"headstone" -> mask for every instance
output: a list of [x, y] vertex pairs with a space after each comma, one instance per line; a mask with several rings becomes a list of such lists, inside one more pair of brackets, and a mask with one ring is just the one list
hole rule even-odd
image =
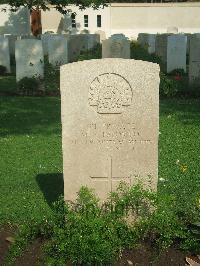
[[100, 35], [100, 41], [102, 44], [102, 41], [106, 39], [106, 33], [103, 31], [99, 30], [94, 33]]
[[81, 186], [87, 186], [95, 189], [96, 193], [102, 201], [105, 200], [109, 192], [114, 191], [121, 181], [133, 185], [140, 182], [147, 188], [155, 190], [157, 186], [158, 166], [159, 100], [159, 66], [150, 62], [146, 62], [137, 60], [119, 59], [100, 59], [79, 62], [62, 66], [61, 69], [61, 101], [62, 123], [62, 139], [64, 174], [64, 190], [65, 200], [70, 200], [74, 201]]
[[155, 47], [155, 51], [156, 55], [160, 57], [163, 63], [166, 64], [167, 60], [167, 40], [169, 35], [167, 34], [158, 34], [156, 37]]
[[86, 51], [88, 48], [88, 39], [87, 34], [72, 34], [74, 35], [69, 35], [68, 40], [68, 48], [69, 62], [73, 62], [77, 60], [79, 55], [80, 55], [81, 51]]
[[102, 44], [102, 58], [119, 58], [130, 59], [130, 42], [129, 40], [121, 39], [114, 39], [110, 38], [108, 39], [103, 41]]
[[15, 55], [15, 43], [18, 38], [19, 40], [19, 36], [17, 35], [8, 34], [4, 34], [4, 37], [8, 39], [9, 45], [9, 47], [10, 55], [13, 56]]
[[174, 26], [169, 27], [167, 29], [167, 33], [177, 34], [178, 32], [178, 28]]
[[68, 63], [68, 43], [67, 38], [61, 35], [59, 36], [58, 37], [57, 35], [50, 38], [49, 37], [48, 44], [48, 53], [49, 63], [53, 65], [54, 66], [59, 66]]
[[0, 65], [6, 67], [6, 68], [7, 73], [10, 73], [10, 61], [9, 44], [8, 39], [2, 36], [0, 36]]
[[200, 87], [200, 39], [194, 36], [190, 38], [190, 44], [189, 61], [189, 82], [190, 86], [195, 87]]
[[154, 54], [155, 52], [155, 48], [156, 34], [149, 34], [148, 37], [148, 51], [150, 54]]
[[151, 54], [155, 53], [155, 48], [156, 34], [140, 33], [138, 35], [138, 42], [142, 47], [147, 48], [148, 52]]
[[52, 34], [46, 33], [41, 35], [41, 39], [43, 47], [44, 54], [45, 56], [48, 55], [48, 42], [52, 35], [53, 37], [53, 34]]
[[38, 78], [43, 78], [44, 74], [44, 57], [43, 53], [42, 42], [39, 40], [27, 39], [23, 40], [17, 40], [16, 42], [15, 49], [16, 69], [16, 80], [19, 81], [23, 78], [25, 77], [29, 77], [29, 78], [33, 77]]
[[22, 40], [25, 39], [38, 39], [34, 36], [29, 34], [24, 34], [20, 35], [20, 39]]
[[172, 35], [168, 37], [167, 46], [167, 72], [169, 73], [174, 70], [177, 69], [183, 69], [186, 73], [186, 57], [187, 41], [187, 37], [183, 35]]
[[149, 33], [139, 33], [138, 36], [137, 40], [139, 44], [143, 47], [147, 44], [148, 34]]
[[196, 33], [190, 34], [192, 33], [188, 33], [184, 34], [187, 36], [187, 54], [189, 54], [190, 48], [190, 39], [195, 37], [200, 39], [200, 33]]
[[120, 40], [124, 39], [127, 40], [129, 39], [123, 34], [114, 34], [110, 36], [111, 39]]
[[88, 45], [87, 49], [92, 49], [98, 44], [100, 44], [100, 36], [97, 34], [87, 34], [88, 41]]

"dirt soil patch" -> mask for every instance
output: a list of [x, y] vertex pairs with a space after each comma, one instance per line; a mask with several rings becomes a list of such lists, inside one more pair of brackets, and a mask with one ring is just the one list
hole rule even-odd
[[[113, 266], [127, 266], [131, 265], [136, 266], [183, 266], [187, 265], [185, 258], [187, 257], [191, 258], [198, 263], [200, 263], [198, 257], [193, 254], [186, 252], [181, 251], [175, 248], [170, 248], [160, 254], [157, 253], [155, 248], [149, 243], [145, 243], [140, 245], [140, 247], [133, 249], [129, 250], [125, 250], [122, 254], [121, 258]], [[36, 266], [42, 257], [42, 246], [45, 242], [40, 239], [37, 239], [26, 249], [21, 257], [17, 258], [16, 263], [15, 261], [15, 266]], [[11, 244], [7, 239], [14, 237], [16, 230], [17, 229], [7, 226], [0, 229], [0, 266], [4, 266], [5, 257]], [[71, 263], [67, 263], [67, 266], [71, 266]]]

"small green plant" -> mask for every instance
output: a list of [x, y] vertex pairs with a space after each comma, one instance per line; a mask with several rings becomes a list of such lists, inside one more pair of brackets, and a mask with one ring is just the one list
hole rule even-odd
[[5, 66], [0, 65], [0, 75], [5, 75], [7, 70]]
[[160, 88], [159, 92], [161, 97], [172, 97], [176, 95], [178, 91], [179, 86], [178, 85], [178, 81], [174, 80], [175, 79], [170, 78], [165, 74], [161, 72], [160, 73]]
[[54, 210], [51, 219], [45, 219], [39, 223], [34, 223], [24, 226], [11, 249], [7, 261], [8, 265], [12, 265], [16, 256], [19, 256], [28, 243], [39, 237], [47, 240], [44, 249], [44, 257], [41, 265], [66, 265], [69, 261], [75, 265], [84, 265], [88, 266], [97, 265], [101, 266], [110, 265], [116, 260], [125, 248], [133, 248], [144, 240], [149, 240], [161, 250], [165, 249], [175, 243], [179, 243], [179, 246], [186, 249], [198, 250], [199, 246], [199, 235], [198, 231], [190, 228], [183, 218], [179, 214], [177, 207], [176, 209], [177, 202], [175, 197], [171, 196], [157, 194], [143, 189], [141, 185], [129, 187], [126, 183], [121, 183], [117, 190], [111, 194], [106, 202], [102, 205], [94, 194], [93, 190], [83, 187], [80, 190], [76, 202], [65, 202], [62, 198], [54, 204]]
[[39, 78], [31, 77], [33, 78], [25, 77], [21, 79], [17, 84], [18, 90], [21, 95], [25, 95], [30, 96], [38, 94], [40, 89], [41, 84], [41, 80]]

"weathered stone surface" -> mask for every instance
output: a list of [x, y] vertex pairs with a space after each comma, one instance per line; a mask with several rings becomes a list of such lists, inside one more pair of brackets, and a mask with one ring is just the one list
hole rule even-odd
[[125, 181], [129, 184], [135, 184], [140, 182], [146, 187], [156, 190], [157, 185], [158, 165], [158, 144], [159, 110], [159, 66], [153, 63], [136, 60], [120, 59], [99, 59], [79, 62], [61, 66], [61, 100], [62, 122], [62, 141], [64, 173], [64, 188], [65, 200], [75, 200], [77, 193], [82, 185], [95, 189], [96, 193], [102, 201], [106, 199], [107, 195], [110, 191], [114, 191], [121, 181]]
[[68, 42], [66, 37], [61, 35], [59, 37], [58, 35], [54, 36], [52, 34], [51, 38], [48, 39], [48, 53], [49, 63], [53, 65], [54, 66], [59, 66], [68, 63]]
[[140, 33], [138, 36], [138, 41], [140, 45], [147, 48], [149, 53], [151, 53], [149, 54], [155, 53], [155, 48], [156, 34]]
[[0, 36], [0, 65], [4, 66], [5, 67], [6, 67], [7, 72], [10, 73], [10, 61], [9, 44], [8, 39], [2, 36]]
[[94, 48], [96, 45], [100, 43], [100, 38], [99, 34], [76, 34], [72, 35], [69, 35], [68, 38], [68, 48], [69, 58], [69, 62], [73, 62], [77, 60], [79, 55], [80, 55], [81, 51], [86, 51], [86, 50]]
[[102, 58], [119, 58], [130, 59], [130, 41], [125, 39], [114, 39], [110, 38], [108, 39], [103, 41], [102, 44]]
[[87, 34], [75, 34], [73, 35], [69, 35], [68, 42], [68, 48], [69, 62], [73, 62], [77, 60], [79, 55], [81, 51], [86, 51], [88, 48], [88, 39]]
[[195, 86], [200, 86], [200, 38], [196, 37], [198, 36], [194, 36], [190, 38], [190, 47], [189, 56], [189, 82], [190, 86], [197, 87]]
[[15, 47], [16, 47], [15, 51], [16, 67], [16, 77], [17, 81], [18, 81], [25, 77], [30, 77], [43, 78], [44, 74], [44, 57], [43, 53], [42, 42], [39, 40], [30, 39], [26, 39], [24, 40], [17, 40], [16, 43]]
[[119, 33], [117, 34], [112, 34], [110, 37], [110, 39], [119, 40], [123, 40], [121, 39], [128, 40], [128, 36], [127, 38], [124, 34]]
[[106, 39], [106, 33], [103, 31], [99, 30], [94, 33], [100, 35], [100, 41], [102, 44], [102, 41]]
[[15, 44], [16, 40], [20, 38], [18, 35], [6, 34], [3, 36], [8, 39], [9, 45], [9, 51], [11, 56], [14, 56], [15, 54]]
[[167, 59], [167, 41], [169, 34], [158, 34], [156, 37], [155, 47], [155, 51], [156, 55], [160, 57], [164, 65], [165, 63], [166, 65]]
[[183, 69], [186, 73], [186, 59], [187, 41], [187, 37], [179, 34], [180, 35], [174, 35], [168, 36], [167, 47], [167, 71], [168, 73], [176, 69]]
[[97, 34], [87, 34], [88, 42], [88, 49], [92, 49], [93, 48], [98, 44], [100, 44], [100, 36]]

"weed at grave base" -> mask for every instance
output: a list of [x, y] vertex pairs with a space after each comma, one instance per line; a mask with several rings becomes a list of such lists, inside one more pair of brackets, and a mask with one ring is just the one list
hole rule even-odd
[[[39, 237], [48, 240], [44, 248], [44, 257], [40, 265], [66, 265], [67, 261], [71, 262], [75, 265], [111, 265], [120, 255], [125, 248], [134, 248], [142, 241], [149, 240], [162, 250], [175, 243], [188, 249], [193, 248], [199, 248], [198, 242], [199, 236], [194, 237], [194, 233], [190, 230], [184, 220], [179, 217], [176, 211], [176, 203], [173, 197], [167, 196], [161, 196], [149, 191], [144, 190], [139, 184], [130, 188], [122, 182], [116, 192], [111, 194], [105, 204], [100, 205], [92, 190], [82, 186], [78, 194], [77, 201], [72, 204], [61, 199], [54, 204], [54, 213], [50, 220], [45, 219], [40, 223], [34, 223], [23, 226], [15, 242], [10, 251], [7, 261], [7, 265], [12, 265], [15, 258], [21, 254], [28, 243]], [[131, 213], [136, 218], [134, 223], [130, 224], [126, 222], [127, 213]]]

